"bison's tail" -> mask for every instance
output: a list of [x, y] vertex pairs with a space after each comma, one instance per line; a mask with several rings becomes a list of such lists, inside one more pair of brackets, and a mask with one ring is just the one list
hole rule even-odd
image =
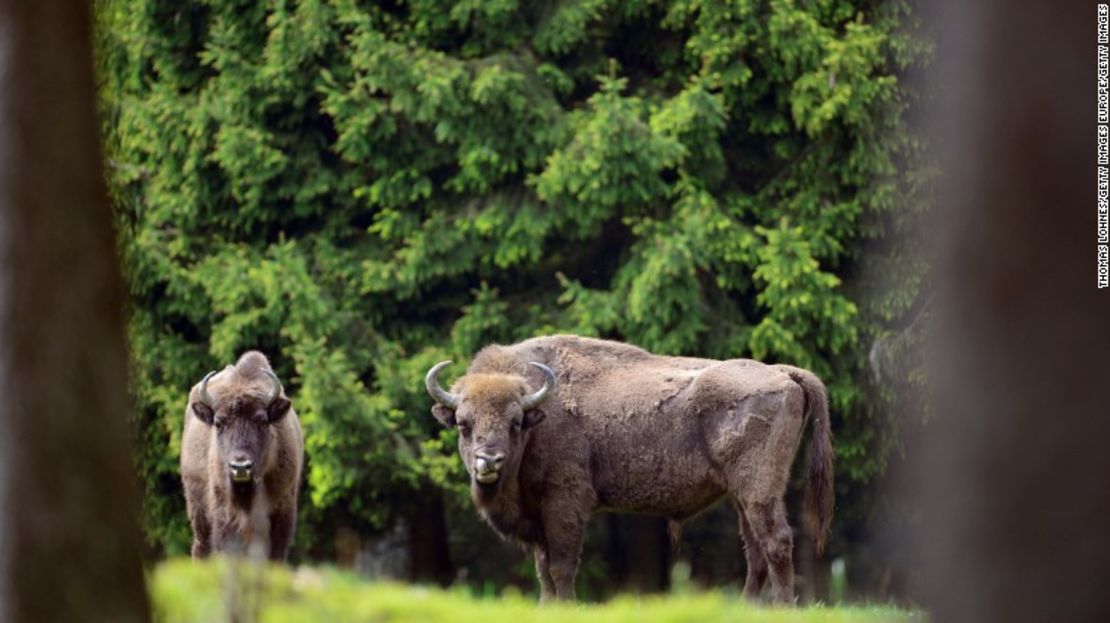
[[809, 533], [815, 542], [818, 553], [823, 553], [831, 522], [834, 503], [834, 474], [833, 470], [834, 454], [832, 445], [826, 388], [820, 379], [811, 372], [798, 368], [788, 367], [787, 371], [791, 378], [802, 387], [805, 395], [809, 418], [813, 424], [808, 453], [808, 471], [805, 498], [805, 520]]

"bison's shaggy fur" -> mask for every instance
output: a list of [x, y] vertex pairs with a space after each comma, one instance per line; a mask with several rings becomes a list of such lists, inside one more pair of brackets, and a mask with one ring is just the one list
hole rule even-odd
[[[212, 551], [240, 551], [254, 544], [259, 546], [272, 560], [284, 560], [294, 535], [297, 513], [297, 500], [303, 460], [303, 442], [299, 420], [288, 399], [275, 383], [269, 363], [262, 353], [251, 350], [208, 380], [207, 391], [213, 402], [210, 406], [201, 399], [201, 382], [192, 388], [186, 409], [182, 445], [181, 468], [188, 513], [194, 534], [192, 553], [194, 557], [205, 557]], [[250, 480], [242, 482], [232, 480], [228, 463], [236, 458], [252, 464]], [[279, 393], [272, 398], [276, 386]]]
[[[438, 403], [432, 413], [447, 426], [460, 426], [460, 453], [472, 477], [471, 496], [479, 512], [500, 534], [534, 551], [543, 599], [572, 597], [585, 526], [591, 514], [598, 511], [647, 513], [666, 517], [676, 526], [726, 496], [738, 510], [748, 561], [747, 595], [758, 595], [769, 573], [775, 600], [793, 600], [792, 532], [785, 515], [783, 497], [807, 413], [814, 420], [807, 488], [807, 523], [821, 549], [832, 514], [832, 451], [824, 385], [814, 374], [798, 368], [743, 360], [720, 361], [654, 355], [640, 348], [616, 342], [561, 335], [484, 348], [450, 391], [458, 401], [455, 410]], [[538, 408], [523, 413], [520, 398], [543, 384], [542, 371], [528, 362], [544, 363], [556, 373], [556, 389]], [[492, 457], [501, 457], [497, 480], [483, 484], [475, 478], [477, 465], [487, 474]]]

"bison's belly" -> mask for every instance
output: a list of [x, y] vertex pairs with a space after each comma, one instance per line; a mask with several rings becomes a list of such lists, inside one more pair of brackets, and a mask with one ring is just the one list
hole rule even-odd
[[603, 460], [595, 461], [595, 481], [601, 510], [630, 512], [679, 517], [686, 517], [697, 513], [720, 498], [725, 491], [723, 479], [700, 451], [689, 448], [681, 449], [631, 443], [609, 453]]
[[682, 517], [695, 514], [721, 497], [726, 492], [728, 479], [739, 477], [736, 467], [746, 453], [751, 453], [762, 442], [762, 430], [781, 407], [788, 388], [801, 391], [785, 374], [757, 362], [745, 360], [714, 361], [669, 358], [664, 366], [649, 360], [634, 368], [621, 369], [596, 378], [587, 391], [563, 399], [569, 406], [589, 415], [584, 420], [593, 455], [593, 479], [602, 509]]

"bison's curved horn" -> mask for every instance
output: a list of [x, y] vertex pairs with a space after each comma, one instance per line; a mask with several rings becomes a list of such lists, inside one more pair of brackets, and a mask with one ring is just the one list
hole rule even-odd
[[283, 386], [278, 378], [271, 370], [263, 369], [262, 372], [269, 376], [272, 381], [273, 386], [267, 404], [272, 404], [281, 394], [283, 390]]
[[215, 371], [210, 371], [203, 379], [200, 386], [199, 395], [200, 401], [204, 404], [212, 408], [215, 408], [214, 401], [208, 392], [207, 385], [211, 377], [218, 373]]
[[437, 377], [440, 370], [453, 362], [449, 360], [437, 363], [428, 372], [425, 379], [425, 385], [427, 390], [431, 397], [444, 406], [453, 409], [457, 408], [459, 401], [459, 397], [445, 390], [439, 385]]
[[547, 366], [543, 364], [535, 362], [529, 362], [529, 364], [537, 368], [544, 374], [545, 380], [544, 386], [532, 394], [526, 396], [522, 399], [521, 406], [525, 412], [540, 405], [554, 388], [556, 384], [556, 380], [554, 372]]

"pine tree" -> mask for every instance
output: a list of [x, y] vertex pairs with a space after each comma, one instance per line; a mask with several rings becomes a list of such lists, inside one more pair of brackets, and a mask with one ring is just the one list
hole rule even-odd
[[844, 1], [572, 0], [568, 2], [303, 0], [274, 2], [134, 0], [101, 5], [103, 109], [132, 304], [131, 324], [149, 539], [166, 552], [182, 552], [187, 536], [175, 472], [183, 405], [189, 384], [249, 347], [269, 353], [302, 415], [310, 463], [300, 551], [327, 556], [335, 528], [379, 532], [453, 491], [448, 503], [463, 505], [463, 469], [454, 454], [455, 433], [434, 427], [419, 379], [433, 362], [448, 358], [463, 362], [483, 345], [560, 331], [625, 340], [662, 353], [786, 362], [814, 369], [830, 386], [838, 455], [842, 520], [864, 517], [871, 502], [866, 492], [882, 474], [898, 428], [868, 368], [869, 347], [914, 310], [927, 272], [908, 245], [929, 179], [906, 118], [918, 95], [903, 80], [932, 54], [905, 2]]

